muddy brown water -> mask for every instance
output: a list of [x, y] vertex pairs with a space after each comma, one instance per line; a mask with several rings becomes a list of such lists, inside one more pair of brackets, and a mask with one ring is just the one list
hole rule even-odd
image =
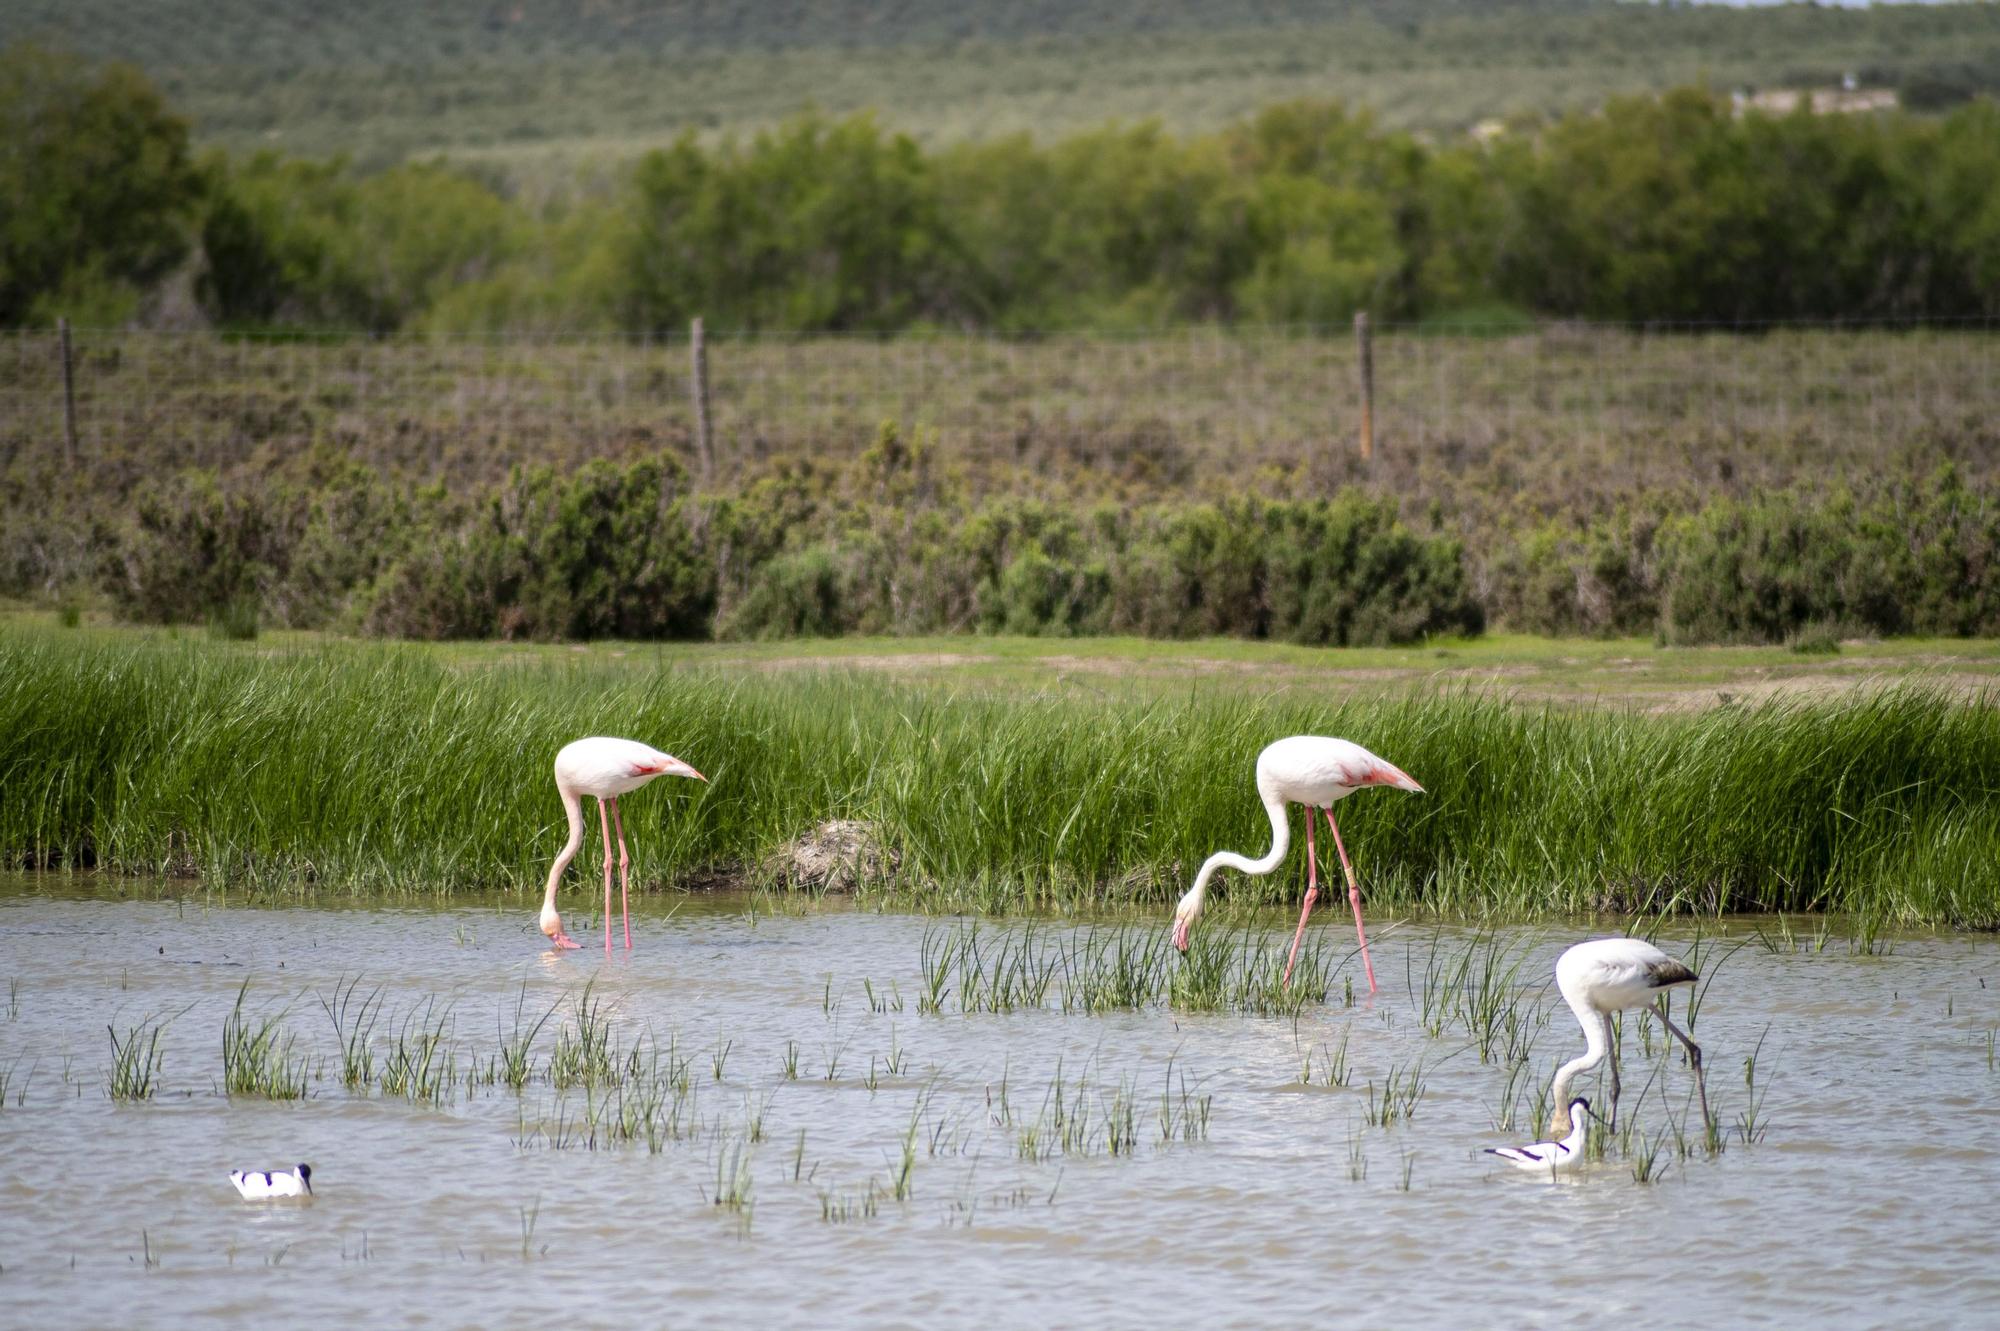
[[[431, 1327], [752, 1323], [790, 1325], [1598, 1325], [1991, 1326], [2000, 1298], [1993, 1234], [2000, 1191], [1999, 946], [1990, 936], [1895, 937], [1871, 954], [1836, 933], [1735, 946], [1772, 921], [1731, 921], [1700, 944], [1710, 983], [1696, 1017], [1726, 1149], [1679, 1155], [1671, 1127], [1691, 1118], [1689, 1069], [1628, 1018], [1623, 1113], [1661, 1147], [1658, 1180], [1641, 1183], [1623, 1141], [1577, 1178], [1552, 1184], [1499, 1165], [1480, 1148], [1529, 1140], [1532, 1091], [1581, 1041], [1546, 980], [1559, 946], [1593, 931], [1551, 924], [1501, 933], [1500, 953], [1522, 958], [1515, 995], [1533, 1038], [1524, 1073], [1481, 1058], [1463, 1026], [1424, 1029], [1424, 969], [1477, 944], [1471, 931], [1378, 923], [1379, 995], [1278, 1017], [1149, 1008], [1095, 1015], [1054, 1010], [919, 1013], [923, 941], [956, 921], [830, 909], [776, 912], [745, 898], [645, 904], [631, 954], [547, 953], [523, 909], [259, 908], [94, 896], [72, 884], [0, 877], [0, 1076], [0, 1288], [11, 1325], [195, 1327], [300, 1323]], [[606, 1141], [608, 1089], [553, 1086], [546, 1069], [588, 981], [619, 1050], [686, 1064], [677, 1126], [654, 1143]], [[355, 977], [384, 1004], [374, 1035], [377, 1070], [412, 1012], [444, 1016], [457, 1086], [440, 1104], [346, 1086], [323, 996]], [[223, 1092], [222, 1027], [246, 978], [252, 1019], [278, 1013], [311, 1068], [304, 1100], [277, 1102]], [[141, 1104], [109, 1098], [109, 1035], [166, 1016], [157, 1094]], [[515, 1024], [553, 1007], [526, 1087], [464, 1083]], [[310, 1204], [241, 1202], [226, 1171], [312, 1163]], [[1369, 1095], [1421, 1062], [1423, 1091], [1407, 1123], [1370, 1126]], [[1162, 1140], [1162, 1090], [1170, 1119], [1208, 1097], [1207, 1133]], [[1134, 1140], [1113, 1153], [1105, 1126], [1129, 1099]], [[1063, 1143], [1049, 1107], [1059, 1068], [1072, 1140]], [[1350, 1086], [1325, 1085], [1325, 1067], [1344, 1041]], [[1662, 945], [1684, 954], [1694, 935], [1667, 930]], [[910, 1138], [906, 1196], [894, 1196]]]

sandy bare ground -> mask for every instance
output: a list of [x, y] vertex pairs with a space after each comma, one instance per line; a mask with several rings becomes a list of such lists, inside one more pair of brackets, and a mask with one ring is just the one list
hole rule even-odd
[[1494, 691], [1526, 702], [1627, 705], [1658, 712], [1686, 712], [1779, 699], [1822, 700], [1904, 681], [1919, 682], [1968, 701], [2000, 698], [2000, 657], [1988, 663], [1939, 654], [1883, 654], [1802, 661], [1795, 665], [1730, 665], [1701, 659], [1656, 661], [1633, 657], [1594, 660], [1559, 656], [1540, 662], [1351, 667], [1173, 655], [1156, 658], [1059, 653], [1025, 657], [973, 652], [876, 653], [849, 655], [716, 658], [708, 664], [763, 673], [853, 671], [972, 685], [1004, 676], [1007, 682], [1060, 690], [1120, 682], [1160, 684], [1183, 680], [1211, 687], [1239, 682], [1258, 691], [1377, 692], [1412, 685]]

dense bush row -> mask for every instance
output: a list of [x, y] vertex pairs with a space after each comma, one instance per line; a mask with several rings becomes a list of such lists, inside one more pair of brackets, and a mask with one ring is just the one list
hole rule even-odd
[[1496, 626], [1555, 634], [1649, 634], [1673, 643], [1784, 641], [1802, 632], [2000, 636], [2000, 504], [1949, 467], [1833, 490], [1794, 488], [1743, 497], [1657, 495], [1605, 516], [1509, 525], [1496, 513], [1406, 521], [1392, 500], [1347, 487], [1328, 499], [1117, 503], [967, 496], [932, 476], [929, 457], [885, 429], [882, 441], [851, 468], [786, 462], [734, 492], [692, 495], [672, 455], [563, 471], [528, 468], [481, 492], [400, 483], [352, 462], [330, 461], [223, 481], [196, 471], [142, 487], [128, 516], [100, 515], [89, 525], [17, 511], [0, 550], [0, 594], [65, 595], [51, 569], [83, 570], [128, 618], [196, 623], [249, 608], [265, 623], [414, 638], [683, 639], [975, 631], [1035, 634], [1229, 635], [1320, 644], [1396, 643]]
[[1662, 496], [1579, 529], [1564, 525], [1542, 526], [1488, 551], [1481, 600], [1489, 615], [1520, 629], [1563, 634], [1650, 633], [1672, 643], [1776, 642], [1816, 625], [1854, 633], [1983, 636], [2000, 635], [2000, 506], [1991, 490], [1968, 487], [1954, 468], [1944, 467], [1931, 474], [1883, 478], [1863, 492], [1841, 486], [1827, 492], [1794, 489], [1747, 497], [1712, 497], [1680, 509]]
[[890, 434], [869, 461], [875, 485], [856, 494], [842, 477], [791, 467], [736, 496], [685, 496], [678, 464], [668, 456], [623, 467], [595, 462], [572, 474], [525, 470], [489, 493], [467, 497], [397, 487], [360, 468], [336, 468], [306, 480], [227, 492], [203, 474], [188, 473], [141, 493], [130, 529], [107, 540], [103, 586], [124, 614], [146, 621], [202, 621], [251, 600], [269, 623], [340, 627], [400, 637], [703, 638], [977, 630], [1034, 634], [1242, 635], [1323, 644], [1408, 642], [1431, 634], [1476, 632], [1482, 625], [1454, 539], [1410, 531], [1388, 503], [1350, 492], [1330, 501], [1162, 505], [1081, 511], [1034, 501], [928, 501], [911, 494], [911, 457]]
[[22, 47], [0, 61], [0, 322], [146, 317], [141, 300], [178, 261], [189, 293], [159, 317], [204, 317], [224, 325], [680, 331], [698, 313], [718, 328], [887, 330], [926, 324], [1007, 329], [1161, 324], [1181, 320], [1330, 322], [1362, 306], [1393, 320], [1509, 310], [1630, 320], [1989, 315], [2000, 311], [2000, 105], [1975, 101], [1944, 117], [1734, 114], [1727, 98], [1692, 88], [1517, 128], [1491, 142], [1426, 143], [1330, 103], [1286, 103], [1220, 133], [1179, 139], [1148, 125], [1110, 127], [1042, 144], [1021, 136], [928, 149], [865, 118], [811, 118], [711, 147], [690, 135], [561, 204], [529, 207], [488, 178], [437, 162], [360, 175], [339, 162], [189, 156], [186, 127], [129, 68], [101, 72]]

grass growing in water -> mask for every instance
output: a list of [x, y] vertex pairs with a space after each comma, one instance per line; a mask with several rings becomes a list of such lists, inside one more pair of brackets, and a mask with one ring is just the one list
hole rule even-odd
[[375, 1071], [372, 1037], [374, 1028], [381, 1013], [381, 990], [379, 986], [366, 995], [359, 995], [360, 976], [336, 981], [330, 994], [320, 994], [320, 1002], [333, 1026], [341, 1049], [343, 1086], [352, 1091], [373, 1085]]
[[1264, 1015], [1295, 1015], [1306, 1006], [1324, 1002], [1330, 990], [1331, 961], [1318, 939], [1303, 944], [1289, 988], [1282, 982], [1288, 939], [1245, 925], [1232, 929], [1214, 920], [1194, 934], [1185, 957], [1173, 952], [1164, 927], [1146, 924], [1103, 925], [1084, 930], [1051, 931], [1033, 924], [995, 928], [974, 922], [927, 930], [918, 959], [924, 982], [918, 1010], [934, 1014], [950, 1003], [962, 1012], [1002, 1013], [1050, 1006], [1072, 1014], [1130, 1010], [1164, 1004], [1188, 1011], [1241, 1011]]
[[[1244, 700], [1211, 692], [1160, 702], [968, 696], [836, 675], [811, 678], [541, 666], [457, 671], [421, 648], [325, 645], [297, 654], [189, 639], [98, 644], [9, 629], [0, 642], [0, 850], [35, 863], [203, 873], [213, 881], [280, 891], [329, 886], [430, 896], [462, 889], [537, 886], [564, 833], [540, 755], [594, 728], [644, 735], [697, 762], [713, 782], [663, 784], [630, 809], [642, 883], [703, 869], [747, 870], [829, 816], [871, 820], [901, 865], [887, 889], [918, 905], [996, 909], [1168, 901], [1214, 848], [1260, 849], [1270, 836], [1248, 780], [1256, 749], [1287, 732], [1345, 733], [1392, 757], [1430, 787], [1425, 797], [1355, 802], [1346, 829], [1371, 907], [1460, 917], [1544, 911], [1847, 910], [1879, 929], [1893, 923], [2000, 925], [2000, 790], [1990, 780], [1990, 754], [2000, 749], [2000, 711], [1912, 685], [1825, 702], [1776, 701], [1682, 716], [1537, 708], [1466, 694]], [[1263, 880], [1225, 873], [1216, 891], [1239, 902], [1297, 901], [1302, 855]], [[1081, 959], [1102, 988], [1077, 1000], [1117, 1006], [1151, 964], [1141, 951], [1106, 954], [1134, 975]], [[441, 777], [432, 756], [445, 751], [457, 760]]]
[[222, 1034], [222, 1055], [225, 1089], [229, 1095], [251, 1095], [274, 1099], [302, 1099], [307, 1091], [308, 1067], [305, 1058], [294, 1058], [295, 1037], [283, 1027], [283, 1013], [265, 1016], [253, 1026], [243, 1012], [250, 982], [247, 978], [240, 987], [234, 1005], [224, 1022]]
[[114, 1101], [139, 1101], [153, 1098], [164, 1056], [158, 1042], [169, 1018], [148, 1017], [135, 1026], [128, 1028], [122, 1037], [115, 1027], [107, 1026], [114, 1055], [106, 1089]]
[[440, 1012], [435, 998], [428, 998], [405, 1015], [394, 1035], [380, 1075], [383, 1094], [400, 1096], [421, 1104], [441, 1105], [452, 1095], [456, 1081], [456, 1055], [450, 1044], [451, 1015], [448, 1006]]

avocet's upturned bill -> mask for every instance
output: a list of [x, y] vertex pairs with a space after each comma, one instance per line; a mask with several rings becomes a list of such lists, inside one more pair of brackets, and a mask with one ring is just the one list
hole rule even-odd
[[1336, 737], [1296, 736], [1274, 741], [1260, 752], [1255, 766], [1256, 785], [1274, 831], [1272, 848], [1262, 859], [1254, 861], [1227, 851], [1214, 854], [1199, 869], [1194, 885], [1176, 906], [1172, 945], [1186, 952], [1190, 927], [1200, 915], [1208, 882], [1219, 868], [1229, 867], [1254, 876], [1271, 873], [1283, 860], [1289, 848], [1288, 803], [1297, 802], [1307, 807], [1309, 884], [1284, 973], [1287, 986], [1307, 917], [1317, 898], [1316, 854], [1313, 843], [1314, 810], [1325, 812], [1345, 874], [1370, 993], [1377, 991], [1363, 928], [1358, 885], [1330, 806], [1358, 789], [1386, 786], [1422, 794], [1424, 789], [1407, 774], [1357, 744]]
[[[1687, 1050], [1696, 1076], [1705, 1125], [1709, 1120], [1700, 1048], [1668, 1018], [1663, 997], [1671, 988], [1695, 983], [1699, 977], [1692, 969], [1641, 939], [1611, 938], [1578, 943], [1561, 954], [1554, 969], [1558, 987], [1580, 1024], [1587, 1042], [1587, 1052], [1559, 1068], [1552, 1082], [1551, 1101], [1555, 1106], [1549, 1130], [1552, 1137], [1564, 1138], [1572, 1131], [1569, 1090], [1574, 1077], [1598, 1066], [1611, 1052], [1609, 1013], [1657, 1004], [1656, 1013], [1667, 1029]], [[1617, 1058], [1611, 1055], [1611, 1122], [1615, 1124], [1620, 1087]]]
[[581, 800], [586, 794], [598, 798], [604, 849], [605, 919], [605, 949], [608, 958], [612, 949], [610, 919], [612, 821], [617, 820], [618, 864], [626, 950], [630, 949], [628, 856], [616, 799], [665, 774], [707, 781], [703, 775], [682, 760], [633, 740], [608, 737], [592, 737], [574, 741], [558, 751], [553, 770], [568, 822], [568, 840], [551, 868], [538, 927], [559, 949], [581, 947], [564, 932], [555, 902], [561, 875], [580, 848], [584, 835]]
[[243, 1199], [260, 1200], [308, 1196], [312, 1194], [310, 1179], [312, 1171], [309, 1165], [300, 1163], [290, 1171], [231, 1171], [229, 1178]]
[[1578, 1096], [1564, 1108], [1574, 1124], [1562, 1140], [1536, 1142], [1520, 1147], [1486, 1148], [1486, 1153], [1493, 1154], [1521, 1169], [1546, 1173], [1560, 1173], [1572, 1171], [1582, 1164], [1587, 1140], [1587, 1126], [1591, 1113], [1588, 1100]]

